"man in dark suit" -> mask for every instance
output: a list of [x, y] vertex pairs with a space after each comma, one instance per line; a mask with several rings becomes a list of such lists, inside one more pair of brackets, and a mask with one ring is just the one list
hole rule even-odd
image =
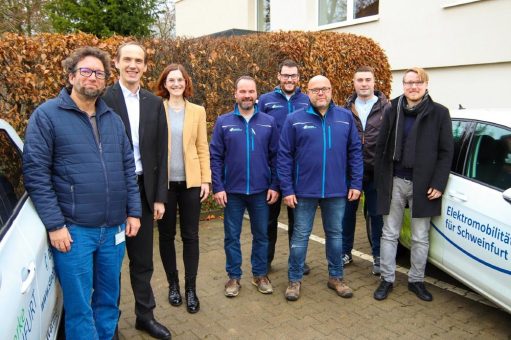
[[171, 339], [171, 333], [167, 328], [155, 320], [153, 312], [156, 304], [150, 282], [153, 272], [153, 225], [154, 221], [162, 218], [167, 195], [167, 168], [168, 138], [165, 111], [161, 99], [148, 91], [141, 88], [140, 81], [143, 74], [147, 69], [147, 55], [143, 46], [135, 42], [129, 42], [119, 46], [115, 59], [115, 66], [119, 70], [120, 80], [107, 89], [104, 95], [104, 100], [123, 120], [127, 134], [133, 147], [136, 169], [141, 196], [142, 208], [141, 228], [137, 236], [128, 240], [126, 245], [129, 259], [130, 279], [135, 298], [136, 329], [143, 330], [155, 338], [162, 339]]

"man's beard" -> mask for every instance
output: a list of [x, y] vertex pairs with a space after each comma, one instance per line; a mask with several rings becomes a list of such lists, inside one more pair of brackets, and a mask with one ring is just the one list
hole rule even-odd
[[293, 89], [290, 91], [286, 90], [286, 89], [285, 85], [283, 88], [281, 85], [281, 90], [287, 95], [291, 95], [295, 93], [296, 89], [296, 86], [293, 85]]
[[88, 99], [94, 100], [98, 98], [103, 93], [104, 89], [90, 89], [83, 87], [75, 87], [76, 91], [80, 94]]
[[247, 101], [243, 102], [242, 102], [238, 105], [244, 110], [249, 110], [253, 108], [254, 104], [254, 102], [252, 101], [249, 102]]

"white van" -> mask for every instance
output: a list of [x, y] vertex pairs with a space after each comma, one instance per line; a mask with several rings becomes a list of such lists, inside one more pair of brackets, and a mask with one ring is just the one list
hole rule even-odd
[[0, 118], [0, 309], [2, 313], [0, 325], [0, 339], [56, 339], [62, 314], [63, 299], [61, 291], [55, 272], [52, 256], [47, 238], [47, 232], [23, 186], [22, 167], [22, 142], [12, 127]]
[[[451, 112], [455, 149], [452, 167], [447, 187], [443, 196], [441, 216], [433, 218], [431, 222], [429, 261], [507, 311], [511, 314], [511, 110], [473, 110], [463, 109]], [[405, 223], [401, 235], [400, 242], [408, 248], [411, 245], [409, 223]]]

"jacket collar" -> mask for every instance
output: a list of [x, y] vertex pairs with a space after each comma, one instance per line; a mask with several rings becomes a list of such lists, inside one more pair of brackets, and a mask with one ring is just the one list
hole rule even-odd
[[[286, 95], [279, 85], [274, 88], [274, 92], [285, 97], [286, 97]], [[290, 96], [290, 100], [293, 96], [294, 97], [301, 93], [301, 89], [298, 87], [296, 87], [295, 92]]]
[[[59, 106], [63, 108], [77, 111], [81, 113], [82, 112], [70, 96], [70, 92], [66, 88], [62, 88], [58, 96], [59, 100]], [[95, 104], [96, 110], [96, 116], [98, 117], [106, 112], [110, 110], [110, 109], [102, 99], [101, 97], [98, 97]]]
[[[311, 105], [313, 104], [309, 104], [309, 105], [305, 111], [309, 114], [316, 115], [320, 117], [322, 117], [320, 113]], [[329, 112], [335, 107], [335, 104], [333, 100], [330, 101], [329, 107], [327, 111], [323, 117], [326, 117]]]
[[[238, 104], [236, 103], [234, 106], [234, 114], [240, 116], [241, 116], [241, 113], [240, 113]], [[259, 111], [258, 105], [256, 102], [254, 105], [254, 111], [253, 116], [255, 116]]]
[[[378, 99], [377, 104], [379, 100], [380, 102], [380, 103], [384, 105], [385, 104], [389, 101], [388, 100], [384, 94], [380, 91], [376, 90], [375, 89], [374, 94]], [[348, 98], [346, 101], [346, 103], [345, 107], [349, 109], [350, 109], [353, 104], [354, 104], [357, 97], [357, 96], [356, 92], [353, 92]]]

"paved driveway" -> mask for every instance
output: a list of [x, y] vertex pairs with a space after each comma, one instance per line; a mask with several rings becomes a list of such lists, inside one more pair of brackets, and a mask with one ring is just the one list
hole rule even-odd
[[[198, 283], [198, 294], [201, 304], [201, 311], [194, 315], [187, 313], [185, 306], [171, 307], [167, 300], [168, 289], [158, 250], [157, 231], [155, 235], [155, 249], [154, 253], [155, 271], [152, 282], [157, 304], [155, 314], [158, 320], [170, 328], [174, 339], [384, 339], [388, 338], [417, 339], [511, 339], [511, 315], [502, 311], [435, 286], [429, 286], [435, 300], [431, 303], [423, 302], [407, 290], [407, 277], [403, 274], [397, 274], [395, 288], [386, 301], [375, 301], [371, 295], [378, 284], [378, 278], [370, 274], [371, 264], [366, 257], [354, 257], [354, 262], [345, 268], [345, 277], [354, 291], [353, 299], [342, 299], [325, 286], [328, 278], [320, 220], [316, 219], [313, 234], [317, 237], [310, 241], [307, 260], [312, 269], [311, 274], [303, 278], [301, 298], [295, 302], [285, 301], [284, 294], [287, 284], [287, 263], [288, 249], [287, 231], [279, 229], [277, 248], [272, 271], [269, 275], [275, 291], [272, 295], [262, 295], [251, 285], [250, 256], [251, 237], [248, 221], [244, 222], [242, 235], [243, 267], [242, 290], [237, 298], [226, 298], [222, 292], [227, 277], [225, 271], [225, 257], [223, 249], [223, 220], [201, 221], [200, 234], [201, 250]], [[151, 339], [147, 335], [134, 329], [135, 317], [133, 311], [134, 304], [129, 279], [126, 256], [123, 271], [121, 304], [122, 314], [119, 326], [121, 339]], [[363, 223], [358, 223], [355, 248], [366, 254], [370, 253]], [[181, 286], [184, 286], [183, 272], [181, 272]], [[182, 269], [183, 265], [180, 259], [177, 267]], [[180, 240], [176, 249], [182, 249]], [[284, 212], [281, 222], [286, 223]]]

